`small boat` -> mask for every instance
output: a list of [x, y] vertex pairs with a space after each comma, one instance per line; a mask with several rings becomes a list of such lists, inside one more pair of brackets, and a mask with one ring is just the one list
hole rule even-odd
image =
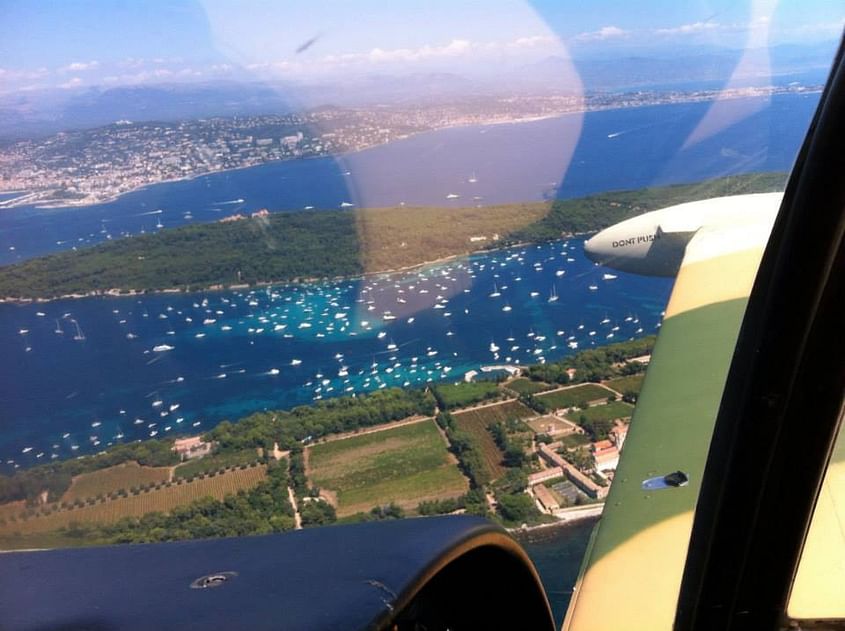
[[154, 346], [152, 350], [155, 352], [164, 352], [169, 351], [174, 349], [175, 347], [165, 344], [162, 344]]
[[301, 364], [302, 362], [302, 360], [298, 359], [292, 359], [291, 361], [291, 365], [293, 366], [297, 366]]
[[613, 280], [617, 278], [618, 278], [618, 276], [612, 274], [606, 273], [602, 275], [603, 280]]

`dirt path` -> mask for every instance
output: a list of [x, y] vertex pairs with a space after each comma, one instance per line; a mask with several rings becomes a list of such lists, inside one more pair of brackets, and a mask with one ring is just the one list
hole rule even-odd
[[292, 488], [288, 486], [287, 491], [288, 489], [289, 500], [294, 511], [295, 529], [297, 530], [302, 529], [301, 517], [299, 512], [298, 507], [294, 493]]

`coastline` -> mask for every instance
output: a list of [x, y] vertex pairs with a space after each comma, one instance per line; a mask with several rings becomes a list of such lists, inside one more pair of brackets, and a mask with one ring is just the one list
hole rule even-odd
[[529, 526], [511, 528], [505, 529], [511, 534], [515, 536], [537, 534], [541, 532], [565, 527], [569, 525], [593, 519], [597, 520], [600, 519], [605, 503], [602, 502], [594, 504], [590, 504], [583, 506], [557, 510], [556, 521]]
[[[327, 278], [307, 278], [288, 280], [276, 280], [264, 281], [253, 284], [212, 285], [207, 287], [194, 289], [174, 288], [145, 290], [114, 288], [106, 290], [94, 290], [89, 292], [68, 294], [46, 298], [44, 297], [30, 298], [0, 297], [0, 304], [22, 305], [43, 304], [61, 300], [72, 300], [101, 297], [110, 298], [122, 298], [151, 295], [172, 294], [211, 293], [260, 288], [277, 285], [286, 286], [295, 286], [313, 283], [330, 283], [359, 280], [375, 276], [400, 274], [432, 266], [440, 265], [461, 258], [500, 251], [506, 249], [526, 246], [539, 242], [517, 242], [486, 249], [472, 250], [397, 268], [382, 270], [375, 270], [353, 275], [345, 275]], [[561, 234], [560, 239], [570, 238], [589, 233]]]
[[[17, 198], [0, 203], [0, 212], [30, 205], [39, 210], [53, 210], [72, 209], [85, 206], [96, 206], [116, 201], [126, 195], [140, 191], [153, 186], [193, 180], [200, 177], [243, 170], [275, 163], [328, 158], [342, 160], [346, 157], [423, 134], [450, 129], [525, 124], [577, 114], [608, 111], [715, 101], [765, 98], [780, 94], [813, 94], [821, 92], [821, 88], [809, 87], [801, 92], [780, 92], [774, 89], [758, 94], [690, 94], [685, 98], [644, 103], [601, 104], [576, 107], [570, 110], [538, 115], [495, 118], [488, 121], [461, 122], [439, 126], [403, 134], [392, 140], [338, 153], [266, 161], [255, 164], [206, 171], [182, 177], [149, 182], [112, 195], [68, 201], [46, 199], [43, 203], [17, 202]], [[39, 194], [35, 191], [0, 191], [0, 193], [22, 193], [24, 198]]]

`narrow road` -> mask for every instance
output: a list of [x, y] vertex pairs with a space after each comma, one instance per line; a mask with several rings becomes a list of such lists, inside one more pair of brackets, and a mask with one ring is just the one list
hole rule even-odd
[[298, 507], [294, 493], [292, 488], [288, 487], [289, 500], [294, 511], [295, 529], [297, 530], [302, 529], [301, 517], [299, 512]]

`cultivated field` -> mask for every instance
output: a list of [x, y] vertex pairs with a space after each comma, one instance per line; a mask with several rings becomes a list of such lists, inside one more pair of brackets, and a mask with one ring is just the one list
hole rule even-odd
[[117, 499], [73, 509], [61, 510], [46, 515], [40, 514], [26, 519], [18, 518], [15, 522], [7, 519], [5, 524], [0, 524], [0, 536], [18, 533], [25, 534], [52, 531], [67, 527], [72, 524], [97, 523], [111, 523], [125, 517], [139, 517], [146, 513], [157, 511], [167, 512], [177, 507], [205, 497], [220, 499], [232, 493], [255, 486], [266, 478], [266, 466], [260, 465], [244, 470], [234, 470], [208, 478], [187, 482]]
[[142, 466], [135, 462], [128, 462], [116, 466], [75, 476], [69, 489], [65, 492], [60, 501], [71, 503], [76, 500], [96, 497], [101, 494], [106, 495], [123, 489], [128, 490], [133, 487], [154, 483], [167, 481], [170, 476], [170, 467], [152, 467]]
[[258, 452], [254, 449], [246, 449], [240, 451], [216, 455], [210, 455], [194, 459], [187, 462], [176, 467], [174, 473], [174, 477], [188, 478], [194, 475], [223, 469], [244, 464], [250, 464], [259, 460]]
[[593, 384], [583, 384], [561, 390], [537, 395], [537, 398], [544, 403], [551, 409], [558, 409], [571, 407], [582, 402], [587, 402], [601, 399], [605, 399], [613, 393], [599, 385]]
[[635, 375], [614, 379], [606, 382], [606, 385], [620, 393], [624, 393], [629, 391], [638, 393], [642, 386], [645, 376], [644, 374]]
[[459, 496], [467, 490], [468, 485], [447, 450], [446, 444], [432, 420], [428, 420], [395, 428], [315, 445], [308, 449], [309, 481], [316, 486], [336, 493], [338, 503], [337, 512], [340, 517], [394, 502], [407, 510], [413, 509], [423, 500], [441, 499]]
[[535, 394], [552, 388], [549, 384], [524, 378], [517, 378], [507, 383], [506, 387], [520, 394]]
[[616, 401], [603, 405], [597, 405], [584, 410], [574, 410], [566, 415], [571, 421], [576, 422], [583, 416], [591, 421], [604, 420], [611, 420], [629, 417], [633, 414], [634, 407], [626, 403], [620, 401]]
[[496, 423], [515, 418], [523, 419], [533, 416], [535, 412], [518, 401], [509, 401], [501, 404], [488, 406], [478, 409], [452, 414], [458, 428], [467, 432], [472, 437], [482, 456], [484, 464], [493, 480], [504, 474], [505, 468], [500, 464], [503, 456], [487, 427]]

